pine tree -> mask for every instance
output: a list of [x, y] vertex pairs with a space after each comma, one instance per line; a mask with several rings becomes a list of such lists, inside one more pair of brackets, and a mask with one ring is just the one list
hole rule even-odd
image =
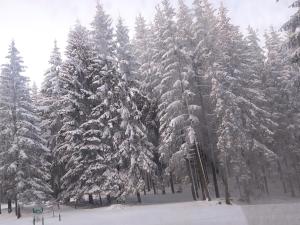
[[106, 58], [110, 60], [116, 59], [115, 58], [115, 46], [113, 30], [112, 25], [112, 21], [109, 15], [105, 12], [101, 3], [97, 2], [96, 10], [96, 14], [92, 23], [92, 32], [91, 30], [93, 45], [98, 55], [99, 54], [102, 58]]
[[293, 76], [296, 72], [295, 67], [290, 63], [287, 50], [283, 48], [284, 42], [281, 38], [279, 33], [272, 28], [269, 33], [265, 34], [267, 54], [265, 84], [265, 92], [272, 110], [273, 119], [279, 125], [276, 128], [274, 136], [273, 149], [279, 157], [278, 162], [278, 169], [277, 169], [279, 177], [282, 183], [284, 192], [287, 192], [288, 187], [292, 195], [295, 195], [294, 184], [295, 181], [300, 182], [296, 175], [299, 171], [297, 163], [298, 153], [293, 149], [297, 149], [297, 139], [294, 132], [299, 128], [293, 124], [297, 124], [297, 107], [292, 107], [294, 100], [298, 97], [296, 89], [293, 86]]
[[60, 52], [55, 40], [54, 44], [54, 48], [51, 54], [49, 62], [49, 68], [45, 74], [40, 93], [41, 96], [38, 102], [39, 106], [39, 110], [42, 118], [42, 125], [43, 137], [46, 139], [48, 148], [50, 149], [50, 155], [48, 159], [51, 164], [51, 185], [54, 192], [54, 196], [57, 197], [61, 190], [61, 183], [62, 169], [59, 165], [58, 160], [54, 154], [57, 147], [56, 139], [59, 131], [62, 126], [62, 119], [63, 115], [60, 114], [61, 110], [61, 97], [64, 91], [62, 83], [59, 79], [62, 61]]
[[92, 94], [90, 88], [92, 80], [92, 75], [90, 69], [91, 53], [92, 55], [91, 44], [89, 38], [89, 33], [87, 29], [78, 23], [77, 23], [74, 28], [69, 34], [68, 44], [66, 54], [67, 59], [63, 64], [60, 73], [59, 78], [65, 90], [63, 94], [61, 102], [63, 118], [62, 123], [63, 124], [58, 134], [57, 141], [57, 147], [55, 151], [55, 157], [61, 160], [59, 162], [64, 169], [64, 173], [62, 179], [62, 184], [63, 192], [61, 197], [64, 199], [68, 199], [70, 197], [81, 197], [83, 191], [80, 186], [80, 175], [83, 171], [83, 168], [81, 164], [80, 145], [82, 141], [82, 132], [80, 128], [82, 124], [86, 122], [91, 109], [89, 99]]
[[291, 57], [294, 62], [298, 62], [300, 57], [300, 53], [299, 36], [300, 31], [299, 27], [300, 25], [299, 16], [300, 12], [299, 10], [300, 6], [300, 2], [299, 0], [295, 0], [291, 6], [292, 8], [296, 8], [297, 10], [297, 12], [282, 26], [283, 30], [287, 31], [289, 36], [288, 45], [291, 51]]
[[[196, 136], [197, 133], [195, 129], [199, 121], [198, 117], [199, 107], [196, 103], [196, 95], [191, 85], [193, 73], [188, 63], [188, 58], [186, 58], [184, 50], [181, 49], [180, 42], [176, 36], [177, 32], [176, 24], [174, 19], [175, 13], [168, 0], [162, 2], [162, 8], [157, 8], [155, 28], [155, 58], [158, 68], [156, 76], [159, 78], [160, 82], [155, 88], [159, 94], [159, 110], [158, 117], [160, 121], [160, 144], [161, 160], [165, 163], [166, 167], [165, 171], [172, 181], [178, 159], [188, 157], [190, 148], [191, 150], [198, 144]], [[201, 177], [203, 172], [200, 168], [195, 174], [199, 172]], [[185, 165], [185, 161], [181, 161], [181, 166]], [[206, 186], [204, 178], [203, 181], [204, 189]], [[192, 181], [194, 176], [190, 176]], [[205, 193], [208, 198], [209, 194]], [[197, 155], [198, 148], [195, 153]]]
[[133, 83], [136, 78], [136, 64], [134, 60], [133, 53], [133, 48], [130, 42], [129, 36], [129, 32], [128, 28], [124, 25], [122, 18], [118, 18], [118, 23], [116, 27], [116, 58], [118, 63], [118, 67], [119, 73], [123, 76], [121, 77], [129, 83]]
[[[276, 158], [276, 154], [268, 147], [272, 142], [273, 133], [272, 128], [274, 124], [271, 115], [263, 105], [267, 102], [262, 89], [262, 62], [263, 56], [257, 42], [256, 35], [250, 29], [250, 34], [245, 42], [242, 36], [239, 32], [238, 28], [230, 24], [229, 19], [226, 15], [226, 9], [222, 6], [219, 13], [219, 25], [220, 37], [219, 44], [221, 56], [216, 65], [216, 74], [213, 80], [213, 94], [215, 105], [215, 111], [218, 121], [218, 145], [219, 155], [223, 168], [224, 178], [233, 175], [236, 179], [238, 186], [242, 185], [244, 191], [243, 195], [248, 202], [252, 189], [250, 182], [258, 186], [261, 184], [260, 175], [266, 178], [266, 168], [274, 162]], [[264, 189], [268, 192], [267, 182], [264, 178]]]
[[[48, 199], [51, 190], [47, 182], [50, 179], [48, 171], [48, 164], [45, 159], [48, 153], [48, 149], [44, 146], [44, 141], [41, 137], [40, 121], [37, 115], [37, 111], [30, 97], [30, 91], [28, 87], [28, 78], [21, 74], [24, 71], [23, 62], [13, 40], [9, 48], [8, 63], [3, 65], [2, 69], [0, 86], [1, 96], [0, 102], [1, 106], [1, 124], [5, 124], [6, 129], [1, 130], [1, 138], [6, 138], [5, 146], [1, 154], [2, 163], [1, 168], [1, 172], [5, 180], [3, 187], [8, 199], [14, 199], [17, 207], [17, 201], [24, 202], [42, 201]], [[18, 217], [20, 216], [18, 211]]]

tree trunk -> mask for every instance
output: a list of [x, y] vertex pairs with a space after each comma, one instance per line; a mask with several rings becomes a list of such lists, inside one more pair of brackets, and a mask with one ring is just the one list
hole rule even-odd
[[186, 159], [186, 164], [189, 175], [191, 182], [191, 189], [192, 195], [194, 200], [197, 200], [196, 195], [196, 188], [194, 179], [191, 169], [190, 160], [186, 158], [185, 161]]
[[138, 203], [139, 203], [143, 202], [141, 200], [141, 196], [139, 190], [136, 194], [137, 196]]
[[12, 203], [11, 199], [8, 199], [8, 213], [11, 213], [12, 211]]
[[216, 171], [215, 164], [214, 162], [211, 162], [212, 173], [213, 177], [213, 181], [214, 185], [215, 193], [216, 198], [220, 198], [220, 196], [218, 184]]
[[206, 176], [205, 174], [203, 162], [201, 158], [200, 151], [199, 146], [198, 148], [198, 143], [194, 143], [196, 144], [196, 150], [195, 148], [196, 154], [196, 158], [199, 170], [200, 180], [201, 184], [202, 183], [204, 190], [206, 200], [207, 198], [210, 202], [211, 200], [208, 188]]
[[101, 197], [101, 194], [99, 192], [99, 204], [102, 208], [103, 204], [102, 199]]
[[15, 213], [16, 217], [18, 214], [17, 210], [18, 204], [17, 197], [15, 200]]
[[291, 196], [294, 197], [295, 197], [295, 193], [294, 186], [291, 174], [288, 175], [288, 180], [291, 192]]
[[198, 181], [197, 170], [195, 164], [193, 164], [192, 170], [192, 174], [194, 178], [195, 190], [196, 198], [199, 199], [199, 194], [198, 190], [200, 190], [200, 187], [198, 185]]
[[21, 209], [19, 203], [17, 206], [17, 217], [18, 219], [21, 218]]
[[280, 179], [282, 183], [284, 193], [287, 193], [287, 189], [285, 180], [283, 174], [280, 162], [278, 160], [278, 171], [280, 175]]
[[226, 173], [227, 168], [225, 168], [225, 172], [223, 176], [223, 179], [225, 191], [225, 200], [226, 204], [231, 205], [230, 198], [229, 189], [228, 182], [228, 178], [227, 171]]
[[266, 193], [269, 195], [269, 190], [267, 178], [266, 173], [265, 166], [262, 166], [263, 174], [264, 184]]
[[242, 196], [241, 185], [238, 177], [236, 177], [236, 181], [239, 191], [239, 195], [241, 199]]
[[171, 172], [170, 175], [170, 179], [171, 191], [174, 195], [175, 192], [174, 187], [173, 177], [173, 175]]
[[147, 185], [147, 189], [149, 193], [151, 190], [151, 178], [149, 174], [147, 173], [146, 172], [146, 176], [147, 180], [146, 178], [147, 182], [146, 181]]
[[162, 194], [165, 195], [166, 193], [165, 189], [165, 185], [163, 183], [162, 186]]
[[111, 197], [109, 193], [107, 196], [107, 204], [110, 205], [111, 203]]
[[91, 194], [88, 195], [89, 200], [89, 204], [94, 205], [94, 202], [93, 195]]
[[157, 194], [156, 190], [156, 186], [155, 185], [154, 180], [150, 180], [152, 181], [152, 185], [154, 194], [155, 196]]

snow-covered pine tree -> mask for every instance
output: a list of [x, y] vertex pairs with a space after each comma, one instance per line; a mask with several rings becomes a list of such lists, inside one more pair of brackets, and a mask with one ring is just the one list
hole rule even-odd
[[155, 59], [158, 66], [157, 75], [160, 80], [159, 86], [155, 87], [159, 94], [159, 112], [158, 116], [160, 121], [160, 145], [161, 159], [166, 165], [165, 173], [169, 176], [172, 181], [175, 170], [178, 166], [179, 161], [181, 164], [181, 169], [185, 169], [185, 163], [184, 158], [189, 158], [191, 150], [195, 150], [192, 157], [196, 168], [191, 171], [191, 182], [195, 178], [194, 174], [199, 173], [205, 194], [204, 197], [209, 198], [206, 181], [201, 163], [202, 161], [197, 148], [194, 147], [198, 146], [196, 127], [199, 121], [198, 117], [200, 108], [195, 101], [196, 97], [192, 86], [192, 82], [193, 73], [183, 48], [180, 47], [180, 42], [176, 36], [177, 30], [174, 16], [175, 12], [168, 0], [162, 1], [162, 8], [157, 8], [155, 26]]
[[136, 64], [133, 55], [133, 47], [130, 42], [129, 35], [129, 31], [127, 27], [125, 25], [122, 18], [120, 17], [119, 16], [118, 22], [116, 26], [116, 57], [118, 66], [118, 70], [121, 75], [122, 75], [122, 79], [123, 79], [131, 85], [135, 85], [133, 83], [136, 78]]
[[61, 105], [60, 103], [63, 92], [63, 87], [59, 77], [62, 61], [60, 52], [58, 46], [56, 40], [54, 43], [54, 47], [50, 56], [49, 64], [49, 68], [44, 76], [44, 80], [41, 87], [40, 96], [38, 103], [39, 105], [39, 110], [42, 120], [42, 125], [43, 137], [46, 139], [48, 148], [50, 149], [50, 154], [48, 159], [51, 164], [51, 184], [54, 196], [57, 197], [61, 190], [61, 183], [62, 169], [59, 165], [58, 160], [59, 159], [55, 157], [54, 153], [57, 147], [56, 143], [56, 139], [59, 131], [62, 125], [62, 115], [60, 114], [61, 110]]
[[91, 32], [93, 45], [96, 51], [101, 57], [106, 59], [113, 60], [115, 59], [115, 47], [114, 36], [113, 32], [112, 21], [110, 17], [105, 11], [103, 8], [103, 5], [99, 2], [97, 2], [96, 9], [96, 14], [92, 23], [92, 30]]
[[298, 153], [295, 149], [297, 149], [297, 138], [295, 138], [294, 127], [297, 131], [297, 113], [295, 114], [295, 109], [292, 105], [297, 96], [297, 91], [291, 86], [293, 82], [293, 75], [297, 73], [295, 67], [289, 62], [288, 52], [284, 47], [284, 42], [280, 36], [280, 33], [276, 32], [273, 27], [269, 32], [265, 34], [267, 55], [266, 70], [264, 82], [265, 92], [272, 110], [273, 119], [278, 125], [274, 135], [273, 149], [279, 157], [278, 162], [278, 169], [277, 169], [279, 177], [282, 183], [284, 192], [290, 191], [292, 195], [295, 195], [294, 182], [299, 181], [296, 175], [299, 171], [299, 166], [297, 161]]
[[91, 70], [91, 62], [93, 55], [92, 56], [91, 44], [88, 30], [78, 23], [69, 33], [68, 45], [66, 49], [66, 60], [62, 65], [59, 76], [59, 79], [63, 85], [64, 91], [61, 102], [63, 118], [62, 122], [63, 124], [57, 136], [57, 146], [55, 150], [55, 157], [61, 160], [59, 162], [64, 169], [64, 174], [62, 178], [62, 184], [63, 190], [61, 198], [66, 199], [66, 200], [70, 197], [80, 198], [85, 190], [82, 189], [80, 181], [80, 176], [83, 172], [82, 157], [80, 151], [80, 145], [82, 142], [83, 134], [81, 129], [81, 125], [86, 122], [91, 111], [90, 97], [92, 96], [91, 87], [93, 74]]
[[[141, 59], [139, 65], [136, 61], [138, 58], [138, 56], [134, 57], [133, 50], [133, 45], [130, 43], [128, 30], [120, 17], [116, 29], [116, 57], [118, 64], [118, 70], [126, 84], [129, 88], [130, 98], [132, 99], [136, 109], [132, 110], [137, 110], [141, 112], [139, 120], [145, 127], [142, 129], [145, 133], [146, 137], [149, 137], [149, 141], [153, 141], [154, 145], [157, 141], [154, 139], [153, 134], [157, 126], [155, 119], [155, 106], [150, 99], [143, 95], [141, 89], [141, 84], [144, 82], [138, 74], [139, 70], [141, 72], [139, 69], [140, 65], [147, 62], [147, 58]], [[149, 45], [143, 42], [147, 39], [143, 39], [148, 34], [140, 34], [144, 36], [139, 37], [139, 44], [145, 44], [144, 48]], [[146, 29], [145, 24], [142, 18], [140, 18], [140, 24], [138, 29], [145, 31]], [[154, 156], [158, 160], [157, 151], [153, 151], [156, 149], [152, 147], [148, 150], [152, 150], [152, 160]], [[148, 173], [153, 171], [148, 170], [146, 174], [143, 175], [146, 181], [146, 177], [150, 175]], [[140, 56], [143, 57], [147, 54], [139, 52], [143, 55]], [[145, 48], [143, 51], [147, 51]], [[141, 79], [139, 83], [138, 79]], [[144, 136], [139, 138], [145, 138]]]
[[294, 62], [299, 62], [300, 58], [300, 46], [299, 42], [300, 34], [300, 22], [299, 18], [300, 12], [299, 7], [300, 9], [300, 0], [295, 0], [291, 5], [292, 8], [296, 8], [297, 10], [297, 12], [283, 25], [282, 29], [288, 32], [289, 38], [288, 42], [287, 44], [291, 51], [291, 57]]
[[[265, 178], [266, 170], [276, 160], [276, 155], [267, 147], [272, 141], [273, 131], [269, 128], [275, 125], [272, 120], [271, 115], [263, 106], [266, 101], [264, 94], [260, 88], [262, 81], [259, 67], [260, 63], [259, 51], [254, 53], [247, 49], [258, 49], [257, 38], [251, 34], [251, 41], [245, 42], [237, 27], [233, 26], [230, 22], [226, 14], [226, 9], [222, 6], [219, 12], [219, 20], [218, 29], [220, 33], [219, 45], [220, 51], [220, 57], [216, 64], [216, 73], [213, 79], [213, 91], [212, 93], [215, 105], [215, 112], [218, 120], [218, 143], [219, 157], [223, 166], [223, 173], [226, 180], [230, 176], [236, 178], [237, 184], [243, 187], [243, 195], [248, 201], [251, 190], [250, 182], [258, 186], [262, 181], [264, 190], [268, 191], [266, 179], [261, 180], [261, 178]], [[255, 176], [258, 174], [262, 175], [259, 177]]]
[[[264, 78], [264, 65], [265, 57], [262, 49], [259, 44], [259, 39], [255, 31], [250, 26], [248, 29], [248, 34], [246, 38], [246, 42], [247, 46], [245, 50], [248, 56], [246, 59], [247, 67], [244, 75], [242, 79], [243, 90], [242, 88], [241, 93], [244, 102], [240, 104], [246, 119], [246, 120], [250, 119], [251, 123], [245, 123], [245, 127], [253, 140], [249, 147], [254, 150], [248, 163], [252, 172], [253, 187], [260, 189], [265, 193], [269, 193], [267, 174], [271, 174], [276, 160], [276, 153], [275, 155], [272, 148], [274, 132], [278, 125], [273, 120], [271, 106], [268, 106], [268, 100], [265, 94], [264, 84], [263, 86]], [[254, 160], [257, 158], [261, 160]]]
[[[51, 188], [47, 182], [50, 180], [48, 164], [45, 159], [48, 153], [48, 149], [44, 146], [44, 141], [41, 137], [41, 130], [39, 126], [40, 121], [37, 115], [37, 110], [32, 102], [28, 85], [28, 78], [21, 74], [24, 71], [23, 62], [13, 40], [9, 48], [9, 53], [7, 57], [8, 63], [2, 66], [0, 89], [0, 102], [1, 124], [5, 124], [5, 129], [1, 130], [1, 138], [6, 137], [5, 149], [1, 153], [1, 173], [5, 180], [3, 187], [8, 199], [14, 199], [17, 207], [18, 201], [22, 203], [47, 200], [51, 192]], [[16, 215], [20, 216], [19, 209]]]
[[216, 172], [217, 170], [216, 149], [216, 144], [215, 124], [216, 118], [212, 112], [213, 108], [211, 105], [210, 95], [211, 91], [211, 84], [213, 69], [213, 65], [216, 60], [217, 52], [217, 41], [218, 37], [217, 26], [217, 19], [215, 15], [215, 11], [208, 0], [195, 0], [193, 3], [193, 18], [194, 18], [191, 29], [192, 36], [191, 43], [191, 56], [192, 66], [195, 76], [196, 92], [199, 96], [199, 100], [201, 108], [200, 120], [201, 126], [201, 148], [207, 159], [206, 164], [211, 167], [216, 198], [219, 194]]

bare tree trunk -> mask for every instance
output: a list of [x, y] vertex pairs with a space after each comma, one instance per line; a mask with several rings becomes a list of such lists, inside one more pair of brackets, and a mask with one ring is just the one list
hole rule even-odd
[[207, 179], [206, 179], [204, 167], [202, 159], [200, 154], [200, 150], [198, 146], [198, 143], [194, 143], [196, 144], [196, 150], [195, 148], [196, 153], [196, 157], [199, 170], [200, 180], [200, 181], [202, 184], [203, 190], [204, 188], [205, 198], [208, 199], [210, 202], [211, 200], [210, 195], [209, 193]]
[[162, 185], [162, 194], [165, 195], [166, 194], [164, 182]]
[[279, 176], [280, 174], [280, 179], [282, 183], [283, 187], [284, 193], [287, 193], [286, 183], [284, 178], [281, 165], [279, 160], [277, 161]]
[[268, 195], [269, 195], [269, 190], [267, 178], [266, 173], [265, 166], [262, 166], [263, 175], [265, 190]]
[[139, 203], [143, 202], [141, 200], [141, 196], [139, 190], [136, 194], [137, 196], [138, 203]]
[[101, 197], [101, 194], [99, 192], [99, 204], [102, 208], [103, 204], [102, 199]]
[[174, 187], [173, 175], [174, 174], [170, 173], [170, 181], [171, 191], [174, 195], [175, 192]]
[[14, 201], [15, 205], [15, 215], [17, 216], [18, 215], [17, 212], [18, 202], [16, 197], [15, 199], [15, 203]]
[[151, 175], [147, 173], [146, 175], [147, 179], [147, 187], [149, 193], [151, 190]]
[[218, 188], [217, 176], [216, 172], [215, 163], [213, 162], [211, 162], [212, 173], [213, 177], [213, 181], [214, 185], [215, 193], [216, 198], [220, 198], [219, 187]]
[[156, 190], [156, 186], [155, 185], [154, 180], [150, 180], [152, 181], [152, 185], [154, 194], [155, 196], [157, 194]]
[[239, 196], [241, 197], [242, 196], [241, 185], [238, 177], [236, 177], [236, 181], [239, 191]]
[[289, 172], [288, 176], [288, 180], [291, 192], [291, 196], [294, 197], [295, 197], [295, 193], [294, 186], [291, 174]]
[[230, 196], [229, 190], [228, 179], [227, 167], [225, 164], [224, 172], [222, 177], [224, 185], [225, 191], [225, 203], [229, 205], [231, 205]]
[[107, 204], [110, 205], [111, 203], [111, 197], [109, 193], [106, 197], [107, 197]]
[[18, 219], [21, 218], [21, 209], [19, 203], [17, 206], [17, 217]]
[[12, 211], [12, 200], [10, 199], [8, 199], [8, 213], [11, 213]]
[[200, 187], [198, 186], [198, 182], [197, 169], [195, 163], [190, 163], [191, 165], [191, 169], [194, 180], [195, 190], [195, 194], [197, 199], [199, 199], [199, 195], [198, 188], [200, 191]]
[[91, 194], [88, 195], [89, 200], [89, 204], [94, 205], [94, 202], [93, 195]]
[[197, 200], [196, 192], [196, 188], [194, 179], [191, 168], [190, 160], [186, 158], [185, 161], [186, 159], [186, 164], [189, 175], [191, 182], [191, 189], [192, 195], [194, 200]]

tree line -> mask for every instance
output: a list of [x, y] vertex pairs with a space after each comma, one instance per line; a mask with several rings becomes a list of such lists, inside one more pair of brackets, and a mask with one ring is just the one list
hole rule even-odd
[[[266, 34], [263, 48], [255, 30], [249, 26], [246, 36], [241, 32], [239, 27], [232, 24], [223, 4], [218, 10], [214, 9], [208, 0], [194, 0], [191, 8], [180, 0], [174, 9], [169, 0], [163, 0], [155, 9], [154, 20], [148, 24], [141, 14], [136, 17], [135, 33], [132, 39], [123, 20], [119, 18], [114, 28], [110, 17], [99, 2], [96, 8], [96, 14], [89, 29], [77, 22], [69, 33], [64, 61], [56, 42], [49, 61], [49, 66], [40, 89], [29, 87], [29, 79], [23, 75], [25, 68], [14, 42], [10, 44], [6, 64], [2, 64], [0, 79], [0, 165], [1, 200], [7, 200], [10, 212], [14, 201], [17, 217], [21, 216], [20, 203], [45, 201], [51, 199], [80, 202], [84, 195], [89, 195], [89, 202], [93, 204], [96, 195], [101, 205], [103, 195], [109, 204], [114, 200], [122, 201], [129, 195], [135, 194], [141, 203], [141, 192], [146, 193], [152, 189], [155, 194], [160, 190], [164, 194], [169, 186], [172, 193], [181, 190], [182, 185], [189, 184], [194, 200], [225, 196], [227, 205], [231, 200], [231, 192], [238, 188], [240, 198], [248, 202], [258, 193], [270, 194], [274, 182], [281, 183], [283, 192], [295, 196], [300, 190], [299, 168], [300, 142], [300, 93], [298, 12], [282, 27], [290, 36], [286, 38], [272, 27]], [[295, 1], [293, 7], [300, 7], [300, 1]]]

